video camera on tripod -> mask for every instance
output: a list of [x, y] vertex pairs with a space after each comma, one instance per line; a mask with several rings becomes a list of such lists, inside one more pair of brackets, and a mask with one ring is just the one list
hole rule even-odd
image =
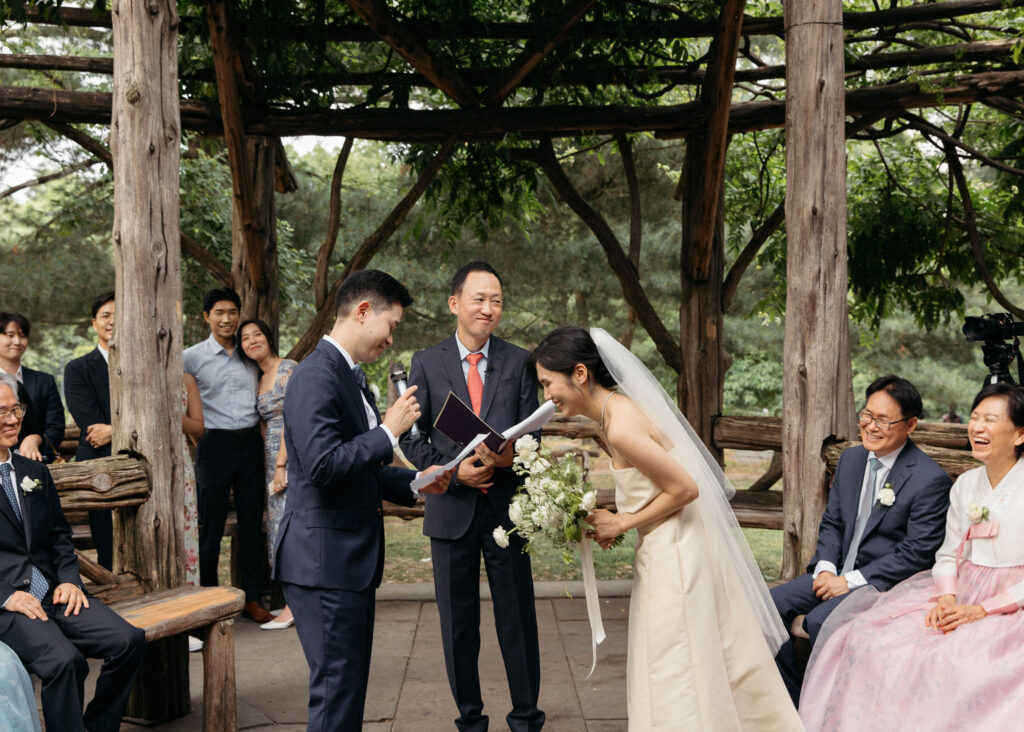
[[984, 381], [985, 385], [1003, 382], [1014, 383], [1008, 368], [1016, 356], [1018, 369], [1018, 383], [1024, 383], [1024, 358], [1021, 353], [1018, 336], [1024, 335], [1024, 322], [1016, 323], [1010, 313], [996, 313], [979, 316], [966, 316], [962, 331], [968, 341], [976, 342], [983, 341], [982, 349], [984, 362], [989, 370], [989, 374]]

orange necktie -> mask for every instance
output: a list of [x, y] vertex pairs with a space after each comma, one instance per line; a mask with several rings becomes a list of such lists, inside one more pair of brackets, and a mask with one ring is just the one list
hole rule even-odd
[[465, 356], [470, 365], [467, 378], [467, 385], [472, 407], [475, 414], [479, 417], [481, 409], [483, 392], [483, 382], [480, 374], [478, 370], [478, 363], [483, 357], [483, 353], [472, 353]]

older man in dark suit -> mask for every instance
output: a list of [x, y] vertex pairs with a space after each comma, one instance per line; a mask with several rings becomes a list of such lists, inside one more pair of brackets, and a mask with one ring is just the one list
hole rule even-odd
[[[28, 670], [42, 679], [42, 709], [48, 731], [118, 731], [134, 678], [140, 668], [146, 645], [144, 631], [131, 626], [97, 600], [83, 593], [70, 528], [62, 512], [55, 486], [45, 465], [12, 453], [26, 408], [17, 400], [17, 384], [7, 373], [0, 373], [0, 568], [0, 640], [16, 653]], [[89, 669], [85, 658], [104, 658], [93, 699], [83, 715], [84, 681]]]
[[[67, 363], [64, 374], [64, 391], [68, 409], [81, 432], [75, 456], [77, 462], [110, 456], [112, 433], [110, 408], [109, 369], [109, 343], [113, 335], [115, 304], [115, 292], [109, 291], [98, 296], [93, 302], [91, 323], [98, 340], [97, 347], [84, 355]], [[112, 519], [110, 510], [91, 510], [89, 514], [90, 530], [97, 553], [97, 562], [106, 568], [112, 570]]]
[[[807, 614], [803, 625], [813, 645], [827, 616], [855, 590], [870, 585], [882, 592], [919, 571], [930, 568], [944, 536], [951, 480], [948, 474], [909, 440], [922, 413], [922, 398], [909, 381], [890, 374], [874, 381], [866, 390], [866, 406], [858, 413], [862, 445], [849, 448], [840, 457], [819, 531], [816, 553], [805, 574], [770, 591], [787, 628], [799, 614]], [[798, 703], [802, 680], [791, 640], [782, 647], [775, 658], [794, 703]]]
[[[507, 511], [521, 479], [511, 471], [514, 450], [511, 444], [499, 455], [482, 445], [459, 465], [456, 477], [446, 494], [427, 497], [423, 531], [430, 539], [435, 585], [448, 678], [459, 712], [455, 725], [461, 730], [485, 731], [489, 723], [483, 711], [478, 668], [480, 604], [479, 589], [480, 556], [484, 558], [494, 609], [496, 627], [513, 706], [505, 718], [512, 732], [534, 732], [542, 728], [546, 715], [537, 707], [540, 685], [540, 662], [531, 563], [518, 536], [513, 534], [511, 549], [498, 548], [492, 534], [496, 527], [512, 528]], [[537, 386], [527, 366], [529, 352], [492, 335], [502, 318], [502, 279], [488, 263], [477, 261], [461, 267], [453, 277], [449, 306], [457, 321], [456, 333], [435, 346], [414, 354], [410, 369], [410, 384], [419, 387], [418, 397], [424, 408], [417, 435], [408, 432], [401, 440], [403, 452], [417, 467], [450, 460], [460, 452], [459, 446], [431, 427], [451, 391], [492, 427], [501, 432], [526, 418], [538, 407]]]
[[[284, 432], [288, 453], [288, 496], [276, 546], [275, 577], [281, 582], [310, 670], [309, 730], [355, 732], [361, 729], [372, 647], [375, 591], [382, 578], [384, 543], [382, 498], [411, 507], [417, 498], [409, 483], [416, 477], [415, 471], [389, 466], [398, 437], [413, 424], [420, 411], [411, 388], [381, 417], [360, 365], [376, 360], [392, 342], [392, 334], [412, 299], [406, 288], [384, 272], [365, 270], [348, 277], [337, 292], [335, 327], [295, 369], [286, 391], [284, 406]], [[451, 474], [440, 474], [421, 492], [444, 491]]]

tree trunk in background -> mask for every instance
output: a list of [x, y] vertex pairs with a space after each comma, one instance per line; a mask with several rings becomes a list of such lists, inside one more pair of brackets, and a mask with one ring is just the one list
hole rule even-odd
[[[148, 475], [153, 494], [137, 511], [119, 509], [115, 539], [124, 548], [115, 554], [115, 571], [134, 571], [147, 592], [174, 588], [183, 583], [182, 396], [182, 334], [179, 205], [179, 147], [180, 143], [177, 58], [178, 17], [174, 0], [117, 0], [112, 9], [114, 50], [114, 82], [111, 136], [115, 197], [113, 232], [118, 318], [111, 354], [111, 399], [114, 453], [128, 452], [139, 457]], [[151, 645], [147, 655], [147, 666], [129, 706], [129, 715], [160, 719], [187, 713], [189, 702], [186, 648], [180, 643]]]
[[242, 220], [239, 213], [237, 199], [233, 205], [232, 226], [232, 272], [237, 290], [242, 302], [241, 319], [258, 318], [267, 323], [277, 338], [279, 334], [279, 274], [276, 229], [275, 184], [275, 155], [276, 139], [271, 137], [254, 136], [246, 138], [245, 145], [251, 179], [240, 183], [251, 187], [254, 206], [255, 231], [261, 243], [260, 250], [262, 261], [260, 269], [264, 274], [263, 287], [258, 289], [251, 281], [249, 255], [243, 235]]
[[713, 446], [712, 421], [722, 412], [725, 374], [727, 368], [723, 333], [724, 319], [722, 291], [725, 274], [724, 238], [724, 170], [729, 141], [728, 129], [737, 55], [741, 38], [744, 0], [725, 0], [720, 11], [715, 36], [710, 47], [706, 78], [701, 88], [700, 101], [709, 112], [706, 127], [701, 133], [688, 137], [681, 181], [683, 209], [682, 213], [680, 343], [683, 367], [679, 374], [677, 399], [680, 407], [698, 435], [721, 463], [723, 454]]
[[[678, 401], [680, 408], [704, 443], [721, 464], [723, 451], [713, 446], [712, 430], [714, 418], [722, 413], [724, 397], [724, 381], [727, 365], [724, 343], [724, 313], [722, 309], [722, 290], [725, 266], [724, 241], [724, 189], [720, 188], [713, 236], [702, 265], [707, 268], [707, 276], [701, 279], [694, 246], [683, 246], [681, 267], [680, 342], [685, 367], [678, 377]], [[705, 181], [702, 168], [693, 161], [703, 159], [705, 153], [699, 149], [707, 143], [703, 136], [688, 137], [684, 169], [684, 233], [687, 229], [687, 207]]]
[[787, 229], [787, 291], [784, 350], [783, 415], [784, 539], [783, 577], [789, 579], [804, 571], [814, 552], [819, 521], [826, 502], [824, 445], [833, 439], [849, 439], [854, 425], [847, 300], [848, 284], [846, 237], [846, 163], [844, 117], [844, 60], [841, 0], [785, 0], [787, 90], [786, 129], [787, 192], [785, 210]]

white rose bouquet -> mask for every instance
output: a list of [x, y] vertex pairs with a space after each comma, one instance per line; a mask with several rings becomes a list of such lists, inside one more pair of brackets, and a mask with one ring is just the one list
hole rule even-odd
[[557, 460], [549, 449], [541, 447], [530, 434], [516, 440], [513, 469], [517, 474], [526, 476], [524, 484], [513, 498], [509, 508], [509, 517], [515, 527], [508, 532], [499, 526], [494, 530], [494, 539], [500, 547], [509, 547], [509, 535], [516, 533], [528, 542], [524, 550], [530, 552], [533, 539], [545, 536], [555, 546], [561, 548], [565, 563], [572, 561], [575, 551], [582, 541], [587, 525], [584, 520], [596, 505], [596, 491], [584, 478], [581, 466], [573, 459]]

